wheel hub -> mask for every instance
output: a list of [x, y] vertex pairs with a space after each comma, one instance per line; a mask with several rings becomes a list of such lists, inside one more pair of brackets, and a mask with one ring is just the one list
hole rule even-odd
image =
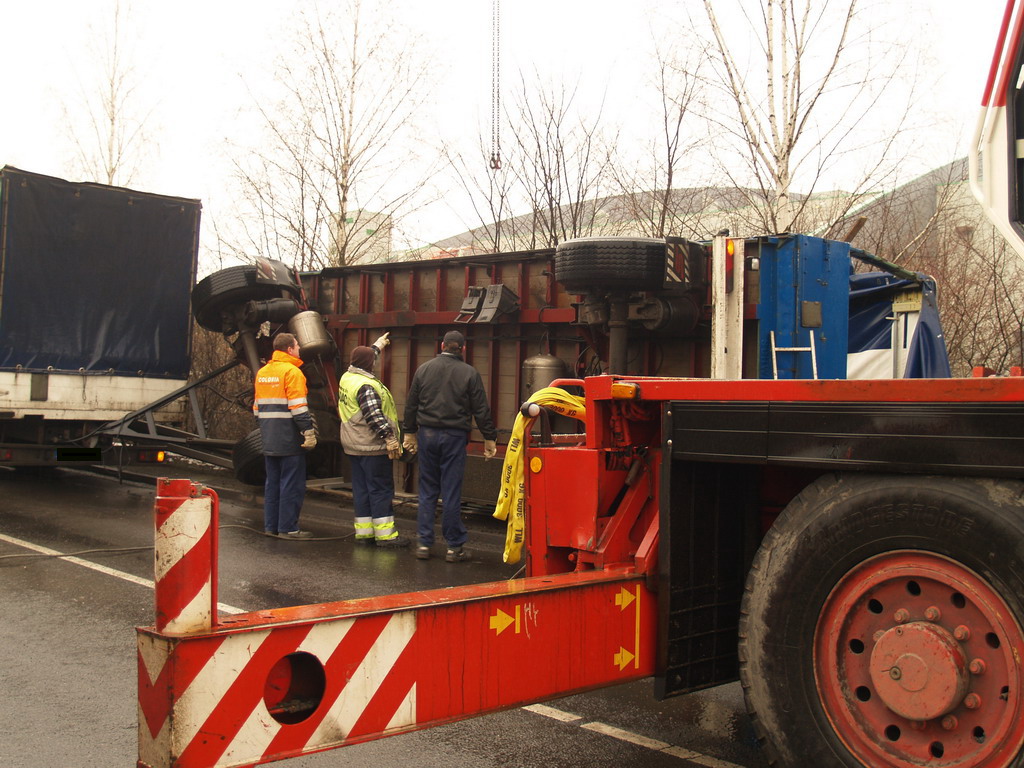
[[814, 640], [814, 675], [822, 708], [837, 737], [862, 764], [899, 768], [1006, 768], [1024, 747], [1024, 674], [1020, 660], [1024, 645], [1024, 636], [1009, 606], [985, 579], [952, 559], [924, 551], [892, 551], [864, 561], [841, 577], [821, 607]]
[[962, 649], [951, 633], [942, 627], [929, 622], [919, 621], [893, 627], [883, 632], [872, 650], [869, 669], [872, 683], [879, 696], [889, 709], [907, 719], [914, 721], [925, 721], [950, 713], [962, 702], [969, 685], [968, 662]]

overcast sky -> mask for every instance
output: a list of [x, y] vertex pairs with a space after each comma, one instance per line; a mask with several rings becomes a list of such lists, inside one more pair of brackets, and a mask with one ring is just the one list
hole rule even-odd
[[[176, 0], [172, 3], [137, 0], [131, 6], [137, 37], [134, 51], [148, 102], [155, 105], [149, 128], [157, 138], [152, 164], [132, 185], [142, 190], [203, 199], [206, 223], [226, 204], [224, 178], [229, 171], [221, 149], [238, 125], [237, 109], [276, 51], [283, 19], [304, 0]], [[36, 172], [68, 177], [70, 151], [61, 108], [74, 102], [90, 57], [89, 39], [109, 24], [114, 0], [9, 0], [0, 4], [0, 27], [3, 31], [4, 70], [0, 130], [0, 162]], [[656, 9], [671, 3], [615, 0], [506, 0], [503, 5], [503, 71], [508, 84], [520, 69], [581, 78], [584, 91], [628, 98], [628, 84], [651, 47], [649, 5]], [[491, 94], [491, 0], [392, 0], [408, 23], [420, 30], [438, 59], [432, 124], [439, 131], [460, 130], [465, 137], [474, 137], [489, 115]], [[931, 49], [941, 88], [929, 108], [949, 119], [948, 134], [970, 135], [1005, 0], [891, 0], [888, 5], [898, 11], [905, 7], [905, 32]], [[439, 215], [435, 227], [423, 235], [434, 239], [459, 230], [458, 222]], [[682, 46], [687, 38], [687, 29], [673, 30]], [[628, 101], [611, 107], [626, 112], [631, 106]]]

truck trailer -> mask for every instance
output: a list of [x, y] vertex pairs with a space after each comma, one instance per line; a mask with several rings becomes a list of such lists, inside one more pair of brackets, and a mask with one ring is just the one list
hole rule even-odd
[[[0, 171], [0, 466], [45, 467], [70, 462], [99, 462], [109, 448], [121, 444], [116, 425], [124, 416], [164, 398], [187, 384], [191, 361], [190, 291], [195, 279], [201, 204], [197, 201], [92, 183], [78, 183], [4, 166]], [[154, 424], [182, 426], [184, 411], [174, 403], [150, 413]], [[142, 457], [151, 458], [160, 442], [149, 442]]]

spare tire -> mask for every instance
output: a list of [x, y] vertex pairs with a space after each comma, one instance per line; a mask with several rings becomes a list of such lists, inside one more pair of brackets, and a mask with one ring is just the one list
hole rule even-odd
[[234, 446], [232, 453], [232, 461], [234, 474], [237, 480], [247, 485], [261, 486], [265, 484], [266, 474], [265, 463], [262, 451], [262, 440], [260, 430], [256, 428]]
[[246, 265], [229, 267], [209, 275], [193, 287], [191, 297], [193, 314], [198, 324], [205, 329], [218, 332], [231, 333], [239, 329], [222, 319], [222, 311], [231, 305], [244, 303], [251, 300], [264, 300], [283, 297], [300, 298], [301, 288], [293, 278], [289, 269], [280, 262], [264, 259], [257, 265]]
[[601, 238], [580, 238], [566, 241], [558, 245], [554, 257], [554, 268], [555, 278], [567, 291], [575, 293], [586, 293], [596, 289], [615, 289], [627, 291], [656, 290], [664, 283], [666, 268], [666, 244], [664, 240], [652, 238], [620, 237]]
[[[243, 484], [262, 487], [265, 483], [266, 477], [265, 461], [262, 452], [261, 431], [257, 428], [235, 444], [232, 453], [232, 464], [235, 478]], [[306, 455], [307, 467], [307, 476], [318, 477], [331, 477], [337, 474], [340, 461], [341, 444], [335, 439], [325, 439], [321, 436], [316, 447]]]

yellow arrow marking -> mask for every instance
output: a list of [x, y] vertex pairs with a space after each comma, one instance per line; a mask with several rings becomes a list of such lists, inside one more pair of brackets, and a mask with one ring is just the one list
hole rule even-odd
[[640, 636], [640, 588], [638, 584], [635, 596], [637, 602], [636, 606], [635, 627], [635, 645], [634, 649], [637, 657], [634, 667], [635, 669], [639, 669]]
[[496, 635], [499, 635], [512, 624], [515, 623], [514, 633], [519, 634], [521, 630], [520, 619], [520, 606], [515, 606], [515, 615], [511, 616], [500, 609], [497, 609], [496, 613], [489, 618], [489, 628], [496, 631]]
[[624, 648], [620, 647], [620, 651], [615, 654], [614, 658], [614, 662], [619, 668], [621, 672], [630, 662], [634, 660], [634, 654]]
[[633, 653], [620, 646], [620, 651], [614, 654], [613, 662], [621, 671], [632, 661], [635, 669], [639, 669], [640, 665], [639, 655], [640, 647], [640, 610], [641, 606], [640, 599], [640, 585], [635, 588], [635, 593], [623, 588], [614, 596], [615, 604], [622, 611], [635, 602], [634, 637], [634, 647]]
[[625, 588], [621, 588], [619, 593], [615, 595], [615, 604], [620, 607], [620, 610], [625, 610], [635, 599], [633, 593], [629, 592]]

